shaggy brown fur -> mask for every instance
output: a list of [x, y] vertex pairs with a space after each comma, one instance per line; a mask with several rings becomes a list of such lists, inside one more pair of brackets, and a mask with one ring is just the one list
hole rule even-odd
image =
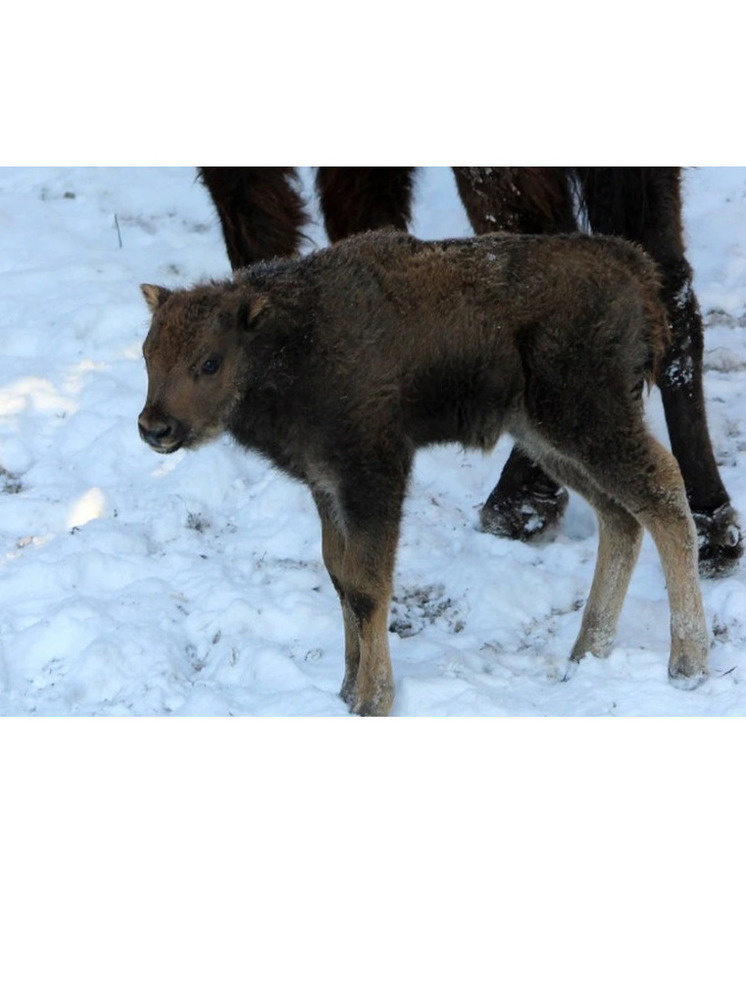
[[571, 189], [567, 181], [567, 172], [564, 168], [454, 167], [453, 170], [459, 194], [472, 226], [477, 234], [485, 234], [497, 230], [542, 234], [551, 234], [575, 231], [577, 227]]
[[644, 427], [641, 393], [666, 347], [667, 328], [654, 268], [646, 257], [621, 240], [583, 236], [527, 237], [506, 235], [425, 244], [403, 233], [379, 232], [352, 238], [303, 259], [258, 264], [237, 274], [235, 280], [174, 292], [151, 286], [142, 288], [154, 317], [143, 348], [148, 368], [148, 396], [139, 423], [142, 438], [161, 454], [199, 445], [225, 430], [310, 486], [321, 518], [323, 557], [341, 600], [345, 629], [346, 672], [341, 694], [356, 714], [388, 714], [395, 691], [388, 650], [387, 621], [402, 507], [414, 453], [420, 447], [449, 441], [489, 451], [506, 430], [555, 478], [581, 492], [597, 510], [600, 531], [598, 563], [572, 660], [608, 653], [644, 528], [650, 529], [664, 566], [671, 609], [670, 680], [688, 688], [705, 678], [708, 640], [697, 576], [696, 535], [677, 463]]
[[[721, 479], [708, 432], [702, 383], [703, 339], [702, 320], [684, 250], [681, 215], [680, 169], [673, 167], [607, 168], [595, 167], [453, 167], [457, 187], [472, 226], [478, 234], [499, 230], [531, 234], [571, 232], [578, 226], [578, 211], [596, 233], [621, 236], [641, 245], [658, 264], [663, 278], [662, 293], [673, 335], [658, 376], [672, 449], [679, 463], [699, 534], [701, 572], [707, 574], [729, 569], [742, 554], [743, 544], [737, 517]], [[317, 189], [328, 235], [332, 241], [366, 230], [389, 226], [404, 229], [408, 223], [415, 170], [410, 167], [319, 167]], [[264, 195], [264, 184], [285, 184], [287, 169], [202, 168], [202, 175], [223, 223], [229, 255], [234, 269], [262, 258], [295, 252], [298, 243], [291, 240], [287, 216], [277, 213], [279, 244], [271, 238], [271, 203]], [[499, 482], [484, 504], [481, 519], [484, 530], [519, 539], [529, 539], [557, 523], [567, 503], [567, 493], [517, 447], [509, 458]], [[254, 221], [258, 205], [263, 224]], [[245, 181], [239, 184], [237, 174], [246, 173]]]
[[299, 250], [302, 239], [301, 229], [308, 221], [302, 198], [297, 189], [298, 180], [295, 168], [289, 167], [268, 168], [230, 167], [200, 167], [199, 176], [211, 192], [217, 209], [231, 266], [236, 269], [264, 259], [295, 254]]
[[332, 243], [353, 234], [389, 226], [406, 231], [411, 219], [411, 204], [413, 185], [413, 169], [408, 167], [384, 167], [367, 169], [334, 167], [320, 167], [317, 172], [316, 187], [327, 233]]

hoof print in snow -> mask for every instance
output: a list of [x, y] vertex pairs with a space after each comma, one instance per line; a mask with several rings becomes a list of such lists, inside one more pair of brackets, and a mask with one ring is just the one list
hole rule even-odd
[[23, 485], [19, 476], [0, 466], [0, 492], [7, 494], [16, 494], [23, 490]]
[[449, 597], [445, 596], [445, 586], [438, 584], [421, 587], [404, 589], [402, 593], [393, 595], [389, 631], [397, 634], [403, 639], [419, 634], [427, 625], [443, 619], [450, 633], [459, 633], [465, 626], [459, 606]]

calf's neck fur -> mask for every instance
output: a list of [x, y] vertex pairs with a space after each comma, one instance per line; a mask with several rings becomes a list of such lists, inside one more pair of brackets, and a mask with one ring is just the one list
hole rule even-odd
[[400, 518], [414, 453], [422, 446], [451, 442], [490, 451], [504, 430], [553, 477], [581, 493], [595, 509], [599, 523], [599, 552], [592, 586], [571, 660], [608, 654], [645, 527], [651, 531], [664, 568], [671, 613], [670, 680], [684, 688], [695, 687], [706, 677], [708, 639], [697, 574], [697, 538], [678, 464], [644, 425], [642, 396], [668, 343], [668, 328], [654, 266], [640, 250], [617, 238], [579, 235], [555, 236], [487, 235], [472, 239], [422, 242], [402, 232], [380, 231], [353, 237], [307, 257], [259, 263], [234, 274], [233, 280], [174, 291], [146, 284], [142, 290], [154, 316], [143, 348], [148, 370], [148, 397], [139, 421], [141, 436], [159, 453], [198, 446], [225, 431], [310, 487], [321, 519], [323, 558], [341, 601], [345, 635], [345, 674], [341, 695], [355, 713], [388, 715], [394, 695], [387, 626]]

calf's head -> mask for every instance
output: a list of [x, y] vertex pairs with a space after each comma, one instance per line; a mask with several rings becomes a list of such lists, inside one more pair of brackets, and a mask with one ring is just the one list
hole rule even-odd
[[159, 453], [172, 453], [182, 447], [194, 448], [220, 435], [226, 427], [230, 415], [241, 394], [245, 363], [244, 345], [249, 329], [266, 303], [266, 298], [249, 296], [236, 290], [228, 291], [216, 285], [188, 291], [172, 291], [152, 285], [142, 285], [143, 294], [152, 314], [151, 325], [143, 347], [148, 376], [147, 400], [138, 422], [141, 438]]

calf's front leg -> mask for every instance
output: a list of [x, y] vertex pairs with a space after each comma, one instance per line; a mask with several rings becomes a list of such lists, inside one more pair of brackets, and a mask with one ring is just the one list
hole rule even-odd
[[344, 535], [332, 520], [325, 513], [323, 503], [319, 505], [322, 527], [322, 553], [325, 565], [340, 600], [344, 625], [345, 661], [345, 675], [340, 692], [341, 697], [350, 708], [355, 705], [357, 678], [360, 659], [360, 644], [358, 630], [352, 610], [346, 597], [340, 579], [344, 570], [344, 558], [346, 543]]
[[374, 596], [361, 592], [354, 593], [347, 598], [354, 624], [357, 630], [360, 654], [356, 685], [350, 689], [351, 711], [360, 716], [388, 716], [394, 702], [394, 683], [390, 655], [387, 630], [391, 591], [389, 585], [387, 591]]
[[319, 505], [322, 524], [322, 549], [325, 564], [340, 599], [344, 623], [345, 641], [345, 675], [340, 694], [354, 714], [388, 716], [393, 705], [394, 687], [388, 640], [388, 619], [392, 590], [393, 569], [398, 538], [398, 521], [380, 525], [374, 530], [349, 529], [340, 525]]

